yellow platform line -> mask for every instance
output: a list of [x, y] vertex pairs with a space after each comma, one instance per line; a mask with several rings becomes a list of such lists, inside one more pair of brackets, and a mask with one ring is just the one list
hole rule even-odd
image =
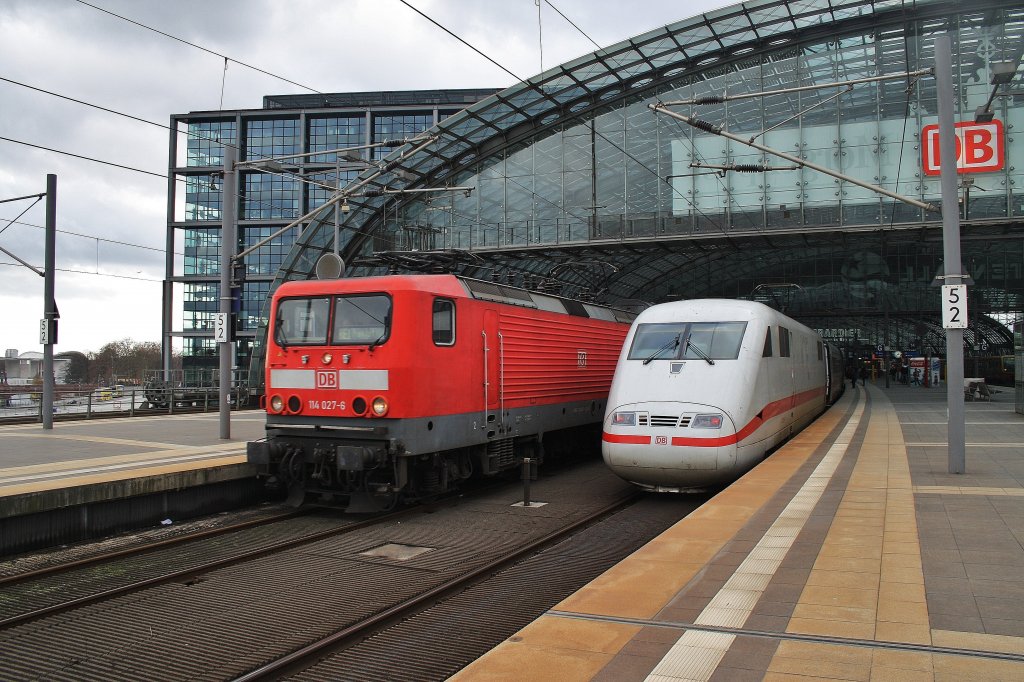
[[[743, 627], [805, 525], [847, 452], [860, 423], [864, 410], [861, 404], [815, 469], [744, 560], [694, 621], [694, 625], [730, 628]], [[695, 629], [685, 631], [647, 677], [647, 682], [703, 682], [709, 680], [736, 639], [736, 634], [708, 632]]]
[[[874, 405], [862, 449], [838, 511], [792, 616], [786, 632], [888, 642], [960, 647], [967, 643], [949, 633], [930, 630], [913, 495], [905, 443], [896, 411], [880, 391], [873, 389]], [[1024, 679], [1024, 663], [920, 652], [782, 640], [769, 666], [765, 680], [852, 679], [874, 680], [957, 679]], [[996, 646], [1010, 647], [1005, 641], [989, 641], [991, 651]]]
[[7, 432], [3, 438], [45, 438], [49, 440], [63, 440], [75, 442], [91, 442], [120, 445], [126, 445], [136, 447], [156, 448], [161, 447], [165, 448], [182, 447], [178, 444], [157, 442], [145, 440], [98, 436], [92, 436], [77, 434], [50, 433], [45, 435], [36, 433]]
[[0, 469], [0, 485], [7, 479], [38, 475], [43, 475], [87, 469], [100, 469], [135, 463], [143, 465], [151, 461], [185, 456], [204, 455], [221, 452], [225, 454], [245, 453], [246, 444], [226, 442], [200, 446], [179, 446], [160, 444], [163, 449], [112, 456], [67, 460], [43, 464], [23, 466]]
[[0, 498], [8, 496], [105, 483], [145, 477], [153, 477], [200, 469], [210, 469], [247, 463], [247, 455], [243, 452], [237, 454], [221, 451], [214, 451], [207, 456], [168, 461], [162, 460], [158, 463], [140, 461], [128, 464], [123, 468], [103, 467], [88, 471], [65, 471], [61, 477], [38, 478], [21, 482], [6, 482], [0, 479]]
[[[554, 607], [551, 611], [644, 620], [654, 618], [690, 582], [799, 469], [845, 415], [850, 402], [857, 400], [848, 393], [838, 404], [742, 478], [640, 549]], [[451, 679], [464, 681], [520, 679], [592, 680], [642, 628], [641, 624], [575, 619], [547, 613], [462, 670]]]
[[990, 496], [1024, 496], [1024, 488], [1010, 488], [951, 486], [914, 486], [913, 490], [915, 494], [965, 495]]

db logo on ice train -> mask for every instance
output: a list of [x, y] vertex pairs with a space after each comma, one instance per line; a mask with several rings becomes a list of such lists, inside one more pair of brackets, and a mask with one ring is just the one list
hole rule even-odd
[[321, 389], [338, 389], [338, 372], [335, 370], [316, 370], [316, 388]]
[[655, 445], [668, 445], [668, 436], [655, 436]]
[[[957, 163], [957, 172], [961, 174], [997, 171], [1003, 169], [1005, 161], [1004, 132], [1003, 123], [997, 118], [988, 123], [962, 122], [955, 124], [955, 132]], [[927, 176], [940, 176], [940, 162], [938, 124], [932, 124], [922, 128], [922, 152], [923, 170]]]

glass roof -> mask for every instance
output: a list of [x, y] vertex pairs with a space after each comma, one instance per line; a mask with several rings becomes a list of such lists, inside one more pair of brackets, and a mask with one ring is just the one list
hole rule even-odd
[[[947, 31], [949, 18], [965, 11], [962, 3], [945, 0], [754, 0], [682, 20], [559, 65], [495, 94], [442, 121], [428, 133], [436, 139], [413, 153], [411, 144], [385, 158], [385, 171], [370, 168], [357, 179], [366, 189], [385, 190], [376, 196], [350, 196], [337, 247], [353, 275], [392, 270], [452, 267], [481, 278], [498, 268], [540, 278], [566, 262], [579, 265], [558, 269], [558, 280], [566, 286], [626, 300], [654, 293], [667, 298], [675, 294], [664, 281], [699, 262], [708, 286], [686, 291], [683, 295], [720, 295], [732, 280], [755, 281], [741, 273], [755, 270], [760, 281], [769, 281], [784, 259], [769, 237], [755, 248], [714, 213], [697, 207], [698, 198], [681, 195], [665, 177], [677, 171], [658, 160], [657, 149], [640, 141], [645, 135], [656, 137], [658, 123], [644, 105], [684, 86], [695, 94], [710, 93], [727, 81], [730, 94], [822, 83], [907, 70], [905, 29], [912, 20], [932, 27], [933, 32]], [[568, 194], [574, 180], [566, 170], [563, 195], [549, 197], [528, 170], [504, 183], [503, 193], [522, 192], [532, 212], [517, 229], [509, 198], [484, 185], [490, 161], [518, 163], [512, 152], [533, 146], [531, 162], [537, 169], [575, 153], [573, 138], [563, 138], [561, 146], [551, 152], [536, 141], [587, 120], [595, 121], [594, 163], [625, 165], [628, 185], [617, 202], [635, 205], [669, 201], [700, 213], [683, 239], [657, 244], [604, 243], [596, 237], [616, 219], [614, 210]], [[758, 132], [832, 96], [830, 91], [777, 94], [745, 104], [709, 106], [707, 119], [725, 121], [730, 130]], [[398, 253], [394, 247], [395, 216], [404, 210], [424, 221], [402, 225], [406, 232], [429, 233], [431, 215], [463, 216], [470, 206], [480, 210], [471, 244], [450, 242], [432, 252]], [[327, 208], [308, 225], [285, 261], [276, 281], [310, 278], [319, 255], [334, 248], [334, 208]], [[896, 80], [849, 93], [838, 113], [842, 120], [877, 119], [888, 110], [901, 117], [909, 102], [906, 82]], [[465, 201], [457, 191], [446, 202], [395, 192], [460, 185], [472, 176], [479, 182]], [[1006, 29], [1005, 40], [1020, 39], [1023, 9], [1016, 2], [981, 0], [970, 5], [973, 12], [989, 9], [1014, 13], [1020, 23]], [[553, 243], [522, 246], [516, 234], [547, 229], [541, 223], [546, 211], [551, 211]], [[820, 270], [843, 258], [830, 250], [825, 257], [804, 248], [798, 260]], [[813, 206], [824, 228], [836, 224], [835, 207]], [[632, 215], [631, 229], [643, 231], [663, 218]], [[921, 41], [915, 63], [931, 60], [931, 41]], [[935, 86], [922, 84], [918, 105], [927, 108]], [[909, 222], [921, 222], [925, 217], [901, 207]], [[888, 212], [891, 202], [882, 202], [870, 210]], [[710, 263], [728, 263], [728, 268], [711, 269]], [[491, 218], [482, 207], [505, 214]], [[779, 238], [793, 248], [790, 234]], [[652, 240], [662, 234], [650, 227]], [[791, 68], [798, 56], [802, 69]], [[560, 243], [564, 233], [575, 237]]]

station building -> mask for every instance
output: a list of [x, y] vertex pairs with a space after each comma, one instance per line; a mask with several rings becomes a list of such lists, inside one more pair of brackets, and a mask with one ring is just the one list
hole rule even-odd
[[[962, 268], [971, 276], [969, 326], [965, 334], [968, 365], [1013, 352], [1009, 325], [1024, 312], [1024, 144], [1015, 137], [1024, 121], [1018, 67], [1024, 47], [1024, 3], [999, 0], [757, 0], [698, 15], [588, 54], [477, 101], [426, 130], [431, 137], [392, 152], [383, 167], [367, 167], [328, 202], [283, 257], [261, 296], [284, 280], [310, 278], [323, 254], [338, 250], [350, 275], [445, 270], [516, 285], [540, 286], [613, 304], [707, 297], [763, 300], [814, 327], [858, 357], [870, 354], [938, 355], [945, 351], [936, 276], [943, 272], [941, 215], [929, 208], [941, 204], [934, 131], [938, 120], [935, 80], [931, 73], [936, 35], [951, 36], [959, 139]], [[853, 182], [803, 166], [804, 160], [912, 200], [896, 200]], [[790, 156], [781, 157], [716, 133], [721, 130]], [[665, 113], [666, 108], [700, 121], [695, 127]]]
[[[388, 148], [364, 148], [341, 154], [315, 152], [360, 147], [413, 137], [468, 105], [492, 94], [497, 90], [461, 90], [378, 92], [266, 96], [260, 109], [193, 112], [171, 116], [166, 251], [162, 336], [165, 368], [169, 368], [173, 337], [181, 337], [184, 378], [189, 384], [206, 382], [218, 365], [217, 349], [213, 339], [214, 315], [219, 310], [222, 180], [224, 144], [236, 146], [238, 161], [248, 161], [297, 155], [283, 162], [280, 173], [251, 169], [240, 171], [236, 253], [266, 238], [323, 203], [329, 195], [386, 155]], [[236, 324], [238, 365], [247, 369], [251, 345], [259, 327], [261, 311], [276, 272], [302, 228], [300, 224], [246, 257]], [[182, 323], [175, 325], [175, 307], [181, 313]]]

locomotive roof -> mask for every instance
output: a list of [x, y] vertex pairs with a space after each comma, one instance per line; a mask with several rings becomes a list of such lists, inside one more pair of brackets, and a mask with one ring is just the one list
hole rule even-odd
[[454, 274], [432, 274], [430, 275], [391, 275], [367, 277], [328, 279], [314, 279], [285, 282], [277, 290], [277, 296], [287, 296], [348, 293], [354, 291], [422, 291], [456, 297], [466, 297], [466, 291]]
[[646, 309], [640, 315], [640, 322], [710, 321], [739, 321], [760, 318], [768, 319], [770, 324], [784, 324], [792, 329], [801, 328], [814, 332], [809, 327], [764, 304], [755, 301], [736, 299], [691, 299], [658, 304]]
[[276, 296], [308, 296], [375, 291], [421, 291], [455, 298], [466, 297], [529, 308], [584, 317], [629, 323], [636, 317], [635, 313], [602, 305], [582, 302], [577, 300], [528, 290], [503, 284], [468, 278], [451, 274], [433, 274], [429, 275], [396, 275], [318, 280], [316, 279], [286, 282], [277, 289]]

